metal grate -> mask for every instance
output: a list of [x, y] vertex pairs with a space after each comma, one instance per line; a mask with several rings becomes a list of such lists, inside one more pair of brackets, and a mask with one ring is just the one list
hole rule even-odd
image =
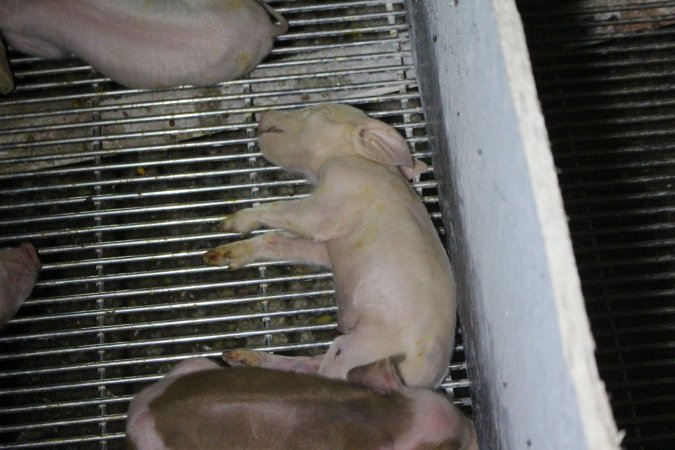
[[597, 361], [608, 390], [617, 424], [627, 433], [623, 443], [627, 449], [675, 448], [675, 239], [675, 28], [675, 1], [618, 1], [590, 0], [563, 2], [521, 0], [519, 5], [524, 21], [536, 79], [557, 165], [588, 311], [597, 345]]
[[[311, 268], [271, 263], [257, 264], [233, 273], [201, 263], [201, 253], [238, 236], [214, 230], [218, 218], [249, 205], [307, 194], [307, 183], [265, 162], [256, 146], [256, 112], [272, 107], [298, 107], [328, 101], [345, 101], [396, 127], [406, 138], [417, 157], [431, 164], [402, 1], [269, 1], [290, 23], [290, 33], [281, 37], [271, 55], [249, 77], [213, 87], [150, 91], [121, 88], [78, 60], [52, 61], [11, 54], [18, 90], [0, 100], [0, 243], [7, 247], [28, 239], [38, 247], [44, 265], [39, 283], [19, 315], [0, 333], [0, 449], [46, 447], [123, 448], [125, 414], [130, 397], [145, 385], [156, 380], [179, 360], [196, 355], [217, 357], [224, 348], [245, 347], [300, 354], [320, 354], [335, 335], [335, 311], [331, 274]], [[467, 412], [471, 409], [460, 335], [449, 378], [443, 386]], [[432, 171], [415, 183], [442, 236], [443, 230]]]

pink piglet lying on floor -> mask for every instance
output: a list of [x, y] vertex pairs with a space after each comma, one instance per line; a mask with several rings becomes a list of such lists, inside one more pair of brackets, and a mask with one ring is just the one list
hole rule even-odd
[[166, 377], [137, 394], [131, 403], [127, 419], [127, 435], [128, 449], [216, 449], [225, 448], [248, 449], [325, 449], [478, 450], [474, 424], [443, 396], [429, 390], [402, 387], [395, 370], [394, 357], [350, 370], [347, 377], [350, 383], [313, 375], [293, 373], [251, 367], [221, 368], [215, 363], [203, 358], [189, 359], [176, 366]]
[[[0, 30], [6, 41], [16, 49], [29, 54], [50, 58], [61, 58], [74, 54], [117, 82], [129, 87], [150, 88], [169, 87], [187, 84], [203, 86], [237, 78], [250, 71], [269, 53], [275, 37], [287, 32], [287, 21], [261, 0], [1, 0], [0, 5]], [[4, 47], [0, 40], [0, 93], [9, 93], [14, 86]]]
[[232, 365], [239, 364], [310, 373], [315, 372], [333, 378], [345, 379], [350, 370], [398, 354], [405, 356], [399, 367], [404, 384], [413, 387], [436, 387], [444, 380], [453, 348], [456, 314], [454, 284], [449, 261], [424, 205], [407, 180], [427, 167], [413, 159], [405, 141], [394, 128], [347, 105], [329, 104], [289, 112], [269, 111], [261, 114], [259, 126], [259, 145], [266, 159], [289, 170], [303, 172], [316, 186], [309, 198], [269, 203], [239, 211], [223, 220], [219, 226], [224, 231], [248, 233], [263, 226], [284, 229], [221, 246], [206, 253], [203, 258], [208, 264], [229, 266], [232, 270], [251, 262], [269, 260], [290, 260], [328, 267], [333, 270], [338, 307], [338, 328], [342, 335], [335, 339], [325, 355], [317, 357], [289, 357], [246, 350], [225, 351], [224, 358]]

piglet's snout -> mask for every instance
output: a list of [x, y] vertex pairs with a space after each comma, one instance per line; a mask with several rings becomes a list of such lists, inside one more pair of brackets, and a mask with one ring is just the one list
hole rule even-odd
[[283, 127], [281, 124], [281, 122], [284, 117], [285, 113], [281, 111], [268, 110], [263, 112], [259, 114], [259, 120], [258, 124], [259, 134], [270, 133], [280, 133], [284, 131]]

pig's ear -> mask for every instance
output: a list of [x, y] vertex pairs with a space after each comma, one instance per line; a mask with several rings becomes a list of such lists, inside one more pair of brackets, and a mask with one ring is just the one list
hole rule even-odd
[[402, 354], [397, 354], [388, 358], [364, 365], [356, 367], [350, 370], [347, 375], [347, 381], [367, 387], [380, 394], [385, 394], [390, 392], [399, 390], [404, 385], [398, 374], [397, 367], [400, 362], [406, 357]]
[[408, 167], [413, 168], [413, 160], [406, 142], [400, 134], [392, 127], [378, 120], [372, 119], [368, 119], [364, 124], [356, 127], [354, 132], [353, 139], [355, 150], [357, 154], [363, 157], [376, 162], [387, 165]]
[[427, 164], [417, 159], [413, 159], [413, 167], [399, 167], [400, 170], [407, 179], [411, 180], [422, 173], [424, 173], [428, 168]]

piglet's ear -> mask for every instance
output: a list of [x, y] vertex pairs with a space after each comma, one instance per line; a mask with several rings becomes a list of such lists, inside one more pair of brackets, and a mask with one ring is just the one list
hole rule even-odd
[[364, 124], [356, 127], [353, 138], [355, 150], [357, 154], [363, 157], [376, 162], [387, 165], [409, 167], [413, 167], [413, 160], [406, 142], [400, 134], [392, 127], [378, 120], [372, 119], [368, 119]]
[[428, 168], [427, 164], [419, 160], [415, 159], [414, 158], [413, 163], [414, 163], [412, 167], [399, 167], [400, 170], [407, 179], [411, 180], [422, 173], [426, 172]]
[[347, 381], [367, 387], [380, 394], [385, 394], [391, 392], [400, 390], [404, 385], [398, 374], [397, 367], [400, 362], [406, 357], [402, 354], [397, 354], [388, 358], [364, 365], [356, 367], [350, 370], [347, 375]]

